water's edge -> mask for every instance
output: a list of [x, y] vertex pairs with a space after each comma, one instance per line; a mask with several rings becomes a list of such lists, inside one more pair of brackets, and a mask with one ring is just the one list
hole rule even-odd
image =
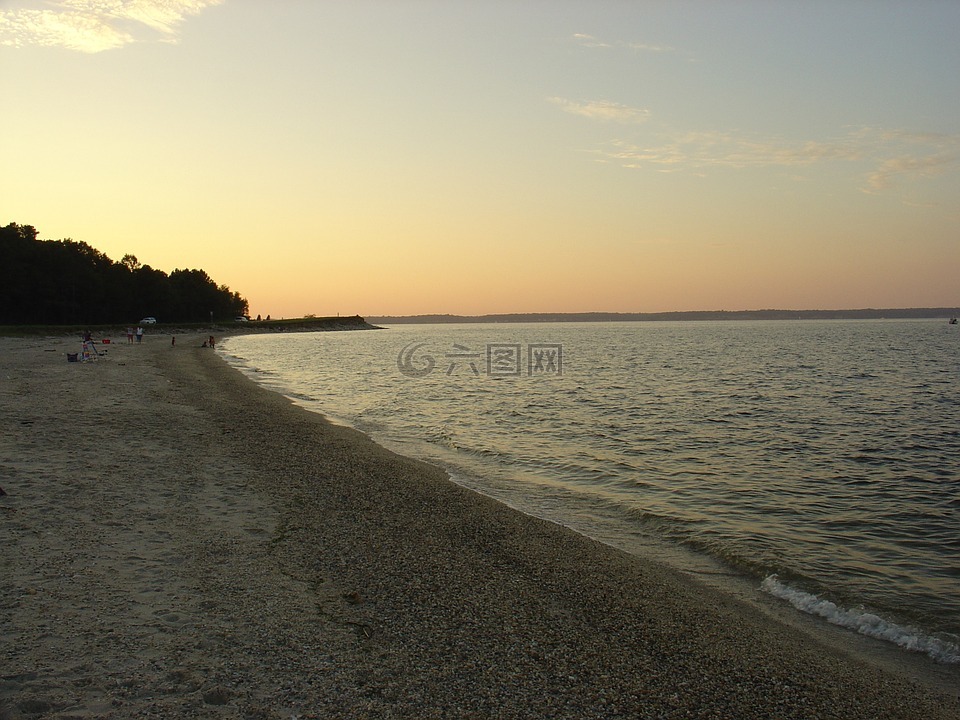
[[296, 404], [333, 422], [356, 429], [391, 451], [439, 466], [446, 471], [452, 482], [502, 503], [522, 513], [561, 525], [573, 531], [614, 548], [662, 565], [703, 585], [733, 597], [769, 617], [813, 637], [836, 650], [859, 657], [897, 674], [904, 674], [938, 691], [954, 696], [960, 696], [960, 656], [956, 646], [928, 636], [910, 627], [900, 626], [868, 613], [840, 607], [826, 598], [815, 596], [781, 582], [774, 574], [760, 580], [705, 553], [648, 535], [624, 539], [614, 532], [604, 533], [557, 514], [544, 513], [515, 503], [484, 486], [482, 478], [471, 477], [434, 460], [420, 456], [412, 443], [391, 438], [388, 433], [363, 428], [331, 413], [313, 398], [301, 396], [250, 366], [245, 359], [230, 354], [228, 347], [219, 351], [226, 362], [259, 385], [285, 396]]

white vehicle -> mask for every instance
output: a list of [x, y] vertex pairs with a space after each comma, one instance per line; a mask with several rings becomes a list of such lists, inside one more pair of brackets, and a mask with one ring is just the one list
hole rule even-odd
[[156, 324], [157, 320], [155, 317], [149, 316], [142, 319], [139, 324], [143, 325], [147, 324], [148, 325]]

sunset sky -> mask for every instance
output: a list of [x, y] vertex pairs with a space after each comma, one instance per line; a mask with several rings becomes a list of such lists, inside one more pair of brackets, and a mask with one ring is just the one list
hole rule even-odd
[[960, 306], [960, 3], [951, 1], [816, 0], [739, 2], [408, 0], [0, 0], [0, 158], [0, 223], [33, 224], [42, 238], [83, 240], [116, 260], [129, 252], [156, 269], [199, 268], [248, 298], [252, 315], [386, 314], [856, 308]]

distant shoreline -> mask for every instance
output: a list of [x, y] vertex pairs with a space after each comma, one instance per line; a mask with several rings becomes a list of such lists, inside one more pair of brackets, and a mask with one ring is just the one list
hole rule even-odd
[[[245, 322], [179, 323], [160, 323], [144, 327], [151, 334], [175, 335], [196, 333], [220, 335], [367, 330], [380, 330], [382, 325], [407, 324], [506, 323], [638, 322], [677, 321], [784, 320], [943, 319], [960, 317], [960, 307], [924, 308], [804, 310], [678, 311], [650, 313], [589, 312], [583, 313], [519, 313], [476, 315], [430, 314], [406, 316], [374, 316], [367, 318], [359, 316], [306, 317], [276, 320], [252, 320]], [[49, 336], [70, 336], [87, 331], [99, 336], [124, 334], [126, 327], [138, 324], [78, 324], [55, 325], [0, 325], [0, 337]]]
[[[142, 326], [150, 334], [176, 335], [203, 334], [220, 336], [229, 335], [269, 333], [337, 331], [370, 330], [380, 329], [359, 316], [314, 317], [274, 320], [256, 320], [245, 322], [175, 323], [159, 323]], [[127, 327], [137, 327], [139, 323], [118, 324], [114, 323], [95, 325], [73, 324], [69, 325], [12, 325], [0, 326], [0, 336], [14, 337], [31, 336], [70, 336], [87, 331], [96, 336], [115, 335], [119, 337], [125, 334]]]
[[869, 319], [947, 319], [960, 316], [960, 307], [935, 308], [851, 309], [825, 310], [751, 310], [679, 311], [648, 313], [589, 312], [585, 313], [532, 313], [492, 314], [473, 316], [442, 314], [403, 316], [373, 316], [367, 319], [371, 324], [486, 323], [613, 322], [660, 321], [767, 320]]

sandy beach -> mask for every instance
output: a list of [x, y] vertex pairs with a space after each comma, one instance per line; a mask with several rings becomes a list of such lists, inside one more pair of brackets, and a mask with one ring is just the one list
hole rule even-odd
[[916, 665], [875, 664], [655, 562], [616, 551], [556, 525], [526, 516], [455, 485], [437, 468], [393, 454], [353, 430], [336, 426], [255, 385], [202, 344], [204, 337], [148, 335], [142, 345], [98, 345], [107, 354], [94, 362], [68, 364], [65, 353], [79, 350], [79, 340], [60, 338], [0, 338], [0, 537], [0, 718], [729, 718], [960, 718], [960, 690], [956, 668], [932, 668], [936, 683], [917, 676]]

